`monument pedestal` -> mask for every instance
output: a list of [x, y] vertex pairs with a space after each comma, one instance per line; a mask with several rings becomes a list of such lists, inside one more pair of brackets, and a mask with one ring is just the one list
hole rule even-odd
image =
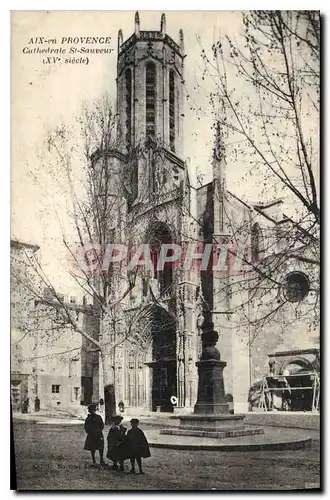
[[212, 322], [208, 319], [203, 326], [204, 331], [203, 336], [203, 349], [200, 361], [196, 363], [198, 370], [198, 391], [197, 400], [194, 410], [194, 414], [180, 416], [180, 427], [177, 429], [163, 429], [160, 434], [167, 434], [181, 436], [186, 436], [209, 437], [218, 439], [232, 437], [244, 436], [256, 434], [263, 434], [263, 429], [257, 428], [246, 427], [242, 425], [245, 415], [243, 414], [229, 414], [229, 404], [226, 402], [223, 375], [223, 371], [227, 364], [226, 362], [220, 360], [220, 354], [215, 345], [218, 339], [218, 334], [214, 331]]
[[194, 414], [188, 415], [180, 415], [180, 429], [199, 430], [215, 431], [235, 429], [242, 427], [242, 425], [245, 415], [240, 414], [238, 415], [232, 415], [228, 413], [228, 414], [211, 415], [203, 414], [198, 415]]
[[198, 392], [197, 401], [194, 410], [194, 414], [229, 414], [228, 404], [225, 400], [225, 395], [223, 375], [223, 370], [227, 364], [226, 362], [214, 359], [206, 359], [195, 363], [198, 368]]
[[174, 415], [191, 414], [192, 410], [192, 408], [186, 407], [174, 407], [173, 410]]

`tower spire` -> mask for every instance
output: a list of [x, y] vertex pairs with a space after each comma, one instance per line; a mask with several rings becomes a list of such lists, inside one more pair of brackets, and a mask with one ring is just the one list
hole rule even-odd
[[180, 48], [182, 53], [184, 53], [184, 39], [183, 30], [181, 29], [180, 28], [179, 32]]
[[224, 135], [223, 130], [221, 126], [220, 120], [217, 120], [215, 124], [215, 134], [213, 152], [213, 177], [214, 181], [218, 183], [221, 193], [225, 188], [226, 179], [225, 164], [226, 164], [225, 151]]
[[223, 141], [221, 125], [219, 120], [217, 120], [215, 126], [215, 135], [213, 151], [213, 161], [220, 162], [224, 159], [224, 155], [225, 151]]
[[118, 32], [118, 52], [119, 54], [119, 50], [121, 46], [123, 43], [123, 34], [121, 28]]
[[139, 13], [138, 10], [135, 14], [135, 35], [138, 35], [140, 30], [140, 22]]
[[[213, 151], [213, 174], [214, 196], [213, 200], [214, 206], [213, 210], [214, 212], [214, 234], [218, 235], [222, 233], [224, 229], [224, 208], [226, 184], [226, 166], [225, 151], [224, 132], [219, 119], [216, 120], [215, 127], [215, 135]], [[222, 102], [221, 113], [224, 114], [224, 106]]]
[[162, 13], [161, 18], [161, 26], [160, 24], [161, 33], [164, 34], [166, 33], [166, 18], [165, 13]]

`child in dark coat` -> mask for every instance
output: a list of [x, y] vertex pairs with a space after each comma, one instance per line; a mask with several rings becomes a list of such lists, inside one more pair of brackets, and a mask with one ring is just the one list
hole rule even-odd
[[107, 438], [108, 443], [108, 447], [107, 458], [113, 461], [112, 469], [118, 470], [118, 461], [120, 466], [120, 470], [124, 472], [124, 460], [127, 458], [126, 443], [125, 439], [126, 429], [121, 423], [123, 417], [119, 416], [115, 416], [111, 419], [113, 420], [113, 424], [110, 429]]
[[144, 433], [138, 426], [140, 421], [134, 417], [130, 422], [132, 427], [128, 432], [126, 437], [127, 441], [128, 456], [129, 456], [131, 463], [131, 469], [130, 473], [135, 473], [135, 459], [137, 463], [139, 468], [139, 473], [143, 475], [142, 466], [142, 458], [147, 458], [151, 456], [148, 442]]
[[97, 405], [93, 404], [88, 406], [89, 413], [85, 421], [84, 429], [87, 434], [85, 442], [84, 449], [91, 451], [93, 465], [97, 464], [96, 463], [95, 458], [95, 453], [97, 449], [99, 451], [100, 459], [100, 465], [106, 465], [103, 458], [104, 446], [104, 440], [102, 430], [103, 432], [104, 425], [103, 421], [100, 415], [96, 414], [96, 406]]

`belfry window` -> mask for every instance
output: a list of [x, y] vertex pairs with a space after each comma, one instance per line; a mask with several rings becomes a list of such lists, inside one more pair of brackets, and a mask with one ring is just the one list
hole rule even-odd
[[155, 94], [156, 78], [156, 74], [155, 63], [149, 62], [146, 66], [146, 135], [148, 136], [155, 137]]
[[125, 136], [126, 144], [127, 148], [129, 148], [131, 144], [132, 122], [132, 76], [131, 69], [127, 69], [125, 72], [125, 85], [126, 107], [126, 138]]
[[175, 151], [175, 77], [174, 72], [172, 69], [169, 73], [169, 135], [170, 147], [172, 151]]

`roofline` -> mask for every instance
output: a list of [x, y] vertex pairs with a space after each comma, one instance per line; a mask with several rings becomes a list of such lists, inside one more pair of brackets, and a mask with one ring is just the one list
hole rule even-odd
[[[37, 298], [35, 301], [36, 304], [41, 304], [58, 309], [65, 308], [71, 311], [81, 312], [81, 313], [89, 315], [94, 315], [95, 313], [95, 309], [93, 305], [94, 304], [85, 304], [87, 305], [79, 304], [73, 304], [63, 301], [63, 303], [60, 303], [57, 298], [57, 302], [50, 298], [42, 297], [41, 298]], [[53, 299], [56, 299], [55, 295]]]
[[24, 247], [32, 249], [35, 251], [39, 250], [40, 248], [40, 246], [36, 244], [29, 243], [18, 240], [11, 239], [10, 243], [11, 247]]
[[154, 42], [161, 42], [166, 43], [182, 58], [184, 58], [184, 54], [182, 53], [180, 45], [171, 37], [167, 34], [161, 31], [153, 30], [141, 30], [137, 33], [132, 33], [120, 46], [118, 52], [118, 58], [129, 48], [135, 44], [139, 42], [148, 42], [152, 40]]
[[[91, 154], [92, 167], [94, 167], [96, 162], [103, 156], [110, 157], [114, 157], [123, 162], [127, 163], [129, 156], [128, 154], [122, 153], [119, 149], [115, 148], [109, 148], [111, 149], [104, 150], [98, 149]], [[184, 169], [185, 167], [185, 162], [179, 157], [174, 153], [168, 149], [166, 147], [162, 146], [163, 151], [166, 157], [175, 163], [179, 168]], [[155, 149], [155, 143], [152, 139], [150, 146]]]
[[213, 181], [211, 181], [207, 183], [199, 186], [200, 187], [190, 186], [197, 191], [204, 188], [209, 186], [213, 184]]
[[320, 349], [316, 348], [308, 348], [310, 349], [294, 350], [281, 351], [277, 352], [268, 354], [268, 357], [272, 357], [289, 356], [297, 356], [305, 354], [316, 354], [320, 352]]
[[253, 207], [249, 205], [235, 195], [230, 191], [227, 190], [227, 193], [232, 196], [237, 200], [240, 202], [249, 209], [252, 210]]
[[276, 225], [277, 223], [278, 222], [267, 214], [264, 213], [261, 209], [256, 206], [254, 206], [254, 210], [258, 213], [263, 216], [274, 224]]
[[269, 208], [276, 205], [283, 204], [283, 199], [279, 199], [265, 204], [261, 203], [255, 205], [254, 208], [265, 209]]

